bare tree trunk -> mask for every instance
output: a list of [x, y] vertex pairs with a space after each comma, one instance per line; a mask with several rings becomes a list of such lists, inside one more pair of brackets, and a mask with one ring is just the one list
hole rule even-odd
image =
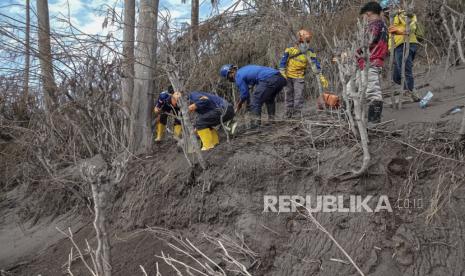
[[135, 29], [135, 0], [125, 0], [124, 5], [124, 18], [123, 41], [123, 52], [122, 71], [123, 75], [122, 80], [122, 103], [124, 107], [129, 111], [131, 107], [131, 102], [134, 86], [134, 51]]
[[26, 18], [25, 41], [25, 57], [24, 80], [24, 84], [23, 93], [21, 101], [21, 116], [22, 116], [26, 115], [27, 109], [29, 90], [29, 83], [30, 61], [30, 0], [26, 0]]
[[[394, 66], [394, 59], [395, 47], [394, 34], [391, 34], [389, 44], [390, 42], [390, 55], [389, 66], [391, 82], [394, 84], [393, 78]], [[395, 88], [392, 92], [391, 97], [391, 107], [393, 108], [397, 108], [397, 104], [400, 100], [398, 96], [396, 96], [396, 91]], [[395, 15], [393, 9], [394, 11], [394, 4], [393, 6], [391, 2], [390, 8], [391, 10], [389, 15], [390, 25], [391, 27], [393, 24]]]
[[196, 43], [198, 41], [199, 35], [199, 0], [191, 0], [191, 27], [192, 37], [192, 41]]
[[455, 43], [455, 38], [452, 33], [448, 26], [447, 19], [445, 12], [445, 9], [443, 4], [440, 9], [440, 15], [442, 19], [442, 23], [447, 35], [449, 39], [449, 43], [445, 63], [444, 69], [443, 80], [445, 81], [447, 77], [447, 73], [450, 66], [450, 59], [451, 53]]
[[463, 115], [461, 125], [459, 132], [460, 139], [464, 139], [465, 137], [465, 112], [463, 112]]
[[[368, 78], [370, 63], [369, 59], [368, 54], [365, 54], [365, 66], [364, 70], [360, 72], [360, 85], [358, 89], [358, 94], [353, 98], [354, 105], [355, 121], [357, 124], [357, 128], [360, 136], [360, 140], [363, 152], [363, 159], [361, 167], [358, 171], [354, 171], [354, 176], [358, 176], [364, 174], [368, 169], [369, 164], [371, 157], [369, 150], [368, 143], [369, 142], [367, 130], [366, 113], [366, 93], [368, 85]], [[364, 48], [364, 52], [368, 52], [368, 47]]]
[[41, 71], [41, 76], [43, 84], [44, 95], [45, 101], [45, 106], [46, 112], [52, 111], [57, 103], [56, 87], [54, 78], [52, 58], [51, 52], [50, 33], [48, 2], [47, 0], [37, 0], [36, 7], [37, 5], [37, 13], [39, 30], [38, 31], [39, 56]]
[[95, 251], [95, 260], [94, 264], [95, 270], [95, 275], [102, 276], [112, 276], [111, 249], [108, 216], [109, 198], [111, 193], [112, 187], [121, 181], [126, 173], [126, 167], [130, 156], [126, 152], [115, 157], [110, 164], [99, 154], [85, 161], [80, 168], [80, 172], [82, 179], [91, 185], [95, 216], [93, 224], [96, 232], [97, 243], [97, 247]]
[[135, 50], [135, 58], [136, 62], [134, 71], [135, 75], [134, 86], [134, 92], [132, 98], [131, 119], [132, 123], [131, 132], [132, 136], [130, 140], [131, 150], [136, 153], [140, 153], [149, 150], [151, 145], [151, 131], [150, 116], [149, 103], [152, 97], [150, 94], [153, 93], [154, 87], [153, 78], [155, 74], [154, 71], [155, 57], [153, 54], [156, 31], [154, 28], [156, 23], [159, 0], [141, 0], [140, 5], [140, 12], [137, 36], [137, 44]]
[[452, 20], [453, 30], [456, 40], [456, 44], [458, 53], [462, 63], [465, 63], [465, 56], [462, 45], [462, 33], [464, 25], [465, 15], [464, 16], [463, 14], [459, 16], [459, 21], [458, 26], [460, 27], [457, 27], [457, 18], [454, 16], [452, 16]]
[[91, 183], [92, 192], [94, 204], [94, 210], [95, 214], [94, 223], [94, 227], [96, 231], [97, 245], [95, 253], [96, 263], [98, 275], [107, 276], [111, 276], [112, 272], [111, 261], [111, 252], [110, 237], [108, 233], [108, 224], [106, 210], [111, 187], [110, 180], [103, 178], [103, 180], [99, 180]]

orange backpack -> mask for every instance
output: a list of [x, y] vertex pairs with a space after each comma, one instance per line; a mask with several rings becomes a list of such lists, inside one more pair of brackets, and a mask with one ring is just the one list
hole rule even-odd
[[340, 107], [340, 97], [330, 92], [325, 92], [317, 98], [317, 105], [320, 110], [324, 109], [325, 107], [328, 108], [336, 108], [336, 109]]

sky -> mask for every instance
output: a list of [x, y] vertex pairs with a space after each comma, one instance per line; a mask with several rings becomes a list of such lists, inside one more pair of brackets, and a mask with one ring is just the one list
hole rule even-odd
[[[68, 4], [71, 22], [83, 32], [87, 34], [97, 34], [102, 32], [102, 24], [105, 18], [106, 5], [115, 6], [118, 12], [122, 12], [123, 0], [49, 0], [49, 10], [50, 14], [51, 28], [58, 27], [62, 24], [57, 18], [62, 18], [68, 16]], [[190, 0], [183, 4], [180, 0], [160, 0], [160, 11], [169, 10], [172, 17], [178, 23], [190, 23]], [[24, 13], [24, 6], [25, 0], [1, 0], [0, 8], [4, 14], [14, 17], [23, 17]], [[206, 19], [211, 15], [213, 11], [210, 0], [201, 0], [200, 11], [200, 15], [201, 19]], [[219, 7], [220, 11], [232, 4], [233, 0], [220, 0]], [[31, 4], [34, 8], [36, 1], [31, 0]]]

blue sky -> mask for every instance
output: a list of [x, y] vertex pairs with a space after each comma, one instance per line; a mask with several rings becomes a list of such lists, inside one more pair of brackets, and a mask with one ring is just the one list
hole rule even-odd
[[[61, 25], [57, 17], [61, 17], [68, 14], [68, 4], [71, 20], [79, 29], [88, 34], [94, 34], [102, 32], [102, 26], [105, 16], [103, 10], [106, 10], [104, 5], [116, 6], [118, 11], [121, 12], [123, 0], [49, 0], [49, 8], [51, 20], [51, 28], [58, 27]], [[160, 0], [160, 11], [164, 8], [168, 9], [173, 17], [179, 23], [183, 22], [190, 23], [190, 0], [187, 0], [184, 5], [180, 0]], [[24, 8], [22, 8], [26, 0], [2, 0], [0, 5], [2, 8], [2, 12], [14, 17], [24, 17]], [[200, 15], [202, 19], [206, 19], [211, 15], [212, 9], [210, 0], [201, 0]], [[231, 4], [234, 0], [220, 0], [219, 9], [221, 10]], [[31, 5], [35, 6], [35, 1], [31, 0]]]

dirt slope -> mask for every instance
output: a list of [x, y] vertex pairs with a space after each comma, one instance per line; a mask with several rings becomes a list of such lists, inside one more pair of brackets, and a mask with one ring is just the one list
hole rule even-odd
[[[187, 259], [173, 252], [161, 238], [176, 244], [176, 239], [171, 239], [146, 229], [155, 226], [169, 229], [178, 235], [188, 238], [215, 261], [221, 264], [220, 251], [205, 239], [204, 233], [213, 237], [225, 235], [254, 252], [254, 256], [239, 254], [234, 255], [255, 275], [285, 276], [290, 275], [356, 275], [356, 271], [332, 241], [301, 213], [263, 213], [263, 195], [355, 195], [379, 197], [386, 194], [393, 203], [400, 199], [401, 204], [393, 207], [393, 212], [367, 213], [318, 213], [314, 216], [333, 236], [367, 275], [385, 276], [408, 275], [430, 276], [449, 275], [465, 276], [465, 210], [464, 163], [453, 160], [463, 159], [463, 150], [454, 145], [453, 140], [460, 115], [439, 118], [441, 114], [457, 104], [464, 103], [465, 89], [463, 70], [458, 70], [449, 79], [447, 85], [434, 82], [431, 86], [436, 98], [428, 109], [422, 110], [415, 104], [408, 104], [400, 111], [385, 108], [385, 120], [397, 120], [380, 131], [370, 131], [372, 159], [369, 174], [358, 179], [344, 181], [343, 177], [361, 164], [361, 150], [349, 131], [340, 125], [338, 118], [317, 114], [307, 116], [305, 122], [281, 122], [266, 128], [259, 134], [243, 134], [205, 154], [209, 167], [204, 171], [189, 168], [182, 154], [178, 153], [173, 143], [169, 141], [155, 147], [152, 156], [134, 161], [126, 178], [115, 190], [112, 223], [114, 229], [113, 244], [114, 275], [142, 275], [139, 265], [144, 266], [150, 276], [154, 274], [158, 261], [163, 275], [177, 275], [157, 257], [162, 250], [183, 260]], [[62, 275], [71, 244], [64, 238], [28, 262], [9, 271], [14, 275]], [[75, 234], [80, 246], [86, 238], [93, 242], [91, 224]], [[77, 275], [87, 275], [79, 261], [74, 261], [73, 268]], [[410, 207], [403, 206], [403, 202], [410, 202]]]

